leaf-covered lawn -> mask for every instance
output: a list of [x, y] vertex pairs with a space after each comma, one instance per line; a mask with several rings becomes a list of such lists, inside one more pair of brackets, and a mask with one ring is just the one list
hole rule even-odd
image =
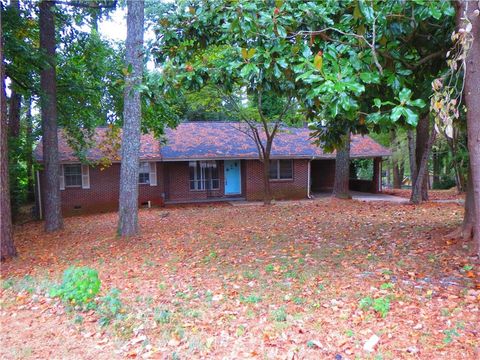
[[[323, 199], [312, 202], [285, 203], [272, 206], [207, 206], [141, 210], [140, 215], [142, 234], [138, 238], [119, 240], [115, 236], [117, 218], [115, 213], [67, 218], [64, 231], [54, 234], [43, 234], [42, 223], [29, 223], [16, 228], [15, 237], [20, 257], [2, 265], [1, 316], [1, 344], [3, 358], [77, 358], [106, 359], [130, 357], [169, 359], [215, 358], [320, 359], [395, 359], [402, 358], [443, 359], [476, 359], [479, 351], [479, 264], [468, 256], [468, 246], [442, 237], [461, 223], [463, 211], [459, 205], [429, 203], [417, 206]], [[122, 309], [107, 321], [100, 309], [81, 311], [48, 296], [53, 283], [58, 283], [64, 270], [72, 265], [97, 269], [103, 286], [98, 300], [103, 304], [112, 304], [111, 289], [119, 289]], [[364, 345], [375, 334], [380, 339], [371, 352], [364, 350]]]

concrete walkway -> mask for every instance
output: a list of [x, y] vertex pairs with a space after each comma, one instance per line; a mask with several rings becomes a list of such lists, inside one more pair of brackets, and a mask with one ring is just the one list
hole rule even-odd
[[352, 191], [351, 194], [353, 199], [356, 200], [369, 202], [374, 201], [379, 201], [403, 204], [409, 203], [409, 200], [402, 197], [391, 195], [385, 194], [381, 194], [365, 193]]
[[[391, 195], [383, 194], [376, 194], [359, 192], [351, 192], [352, 198], [353, 200], [370, 202], [377, 201], [387, 202], [401, 204], [405, 204], [409, 203], [409, 200], [401, 197]], [[323, 192], [321, 193], [316, 193], [312, 194], [313, 198], [311, 199], [294, 200], [290, 200], [274, 201], [273, 203], [278, 205], [287, 204], [296, 204], [304, 202], [308, 202], [330, 198], [332, 196], [330, 192]], [[229, 203], [234, 206], [259, 206], [264, 205], [262, 201], [233, 201]]]

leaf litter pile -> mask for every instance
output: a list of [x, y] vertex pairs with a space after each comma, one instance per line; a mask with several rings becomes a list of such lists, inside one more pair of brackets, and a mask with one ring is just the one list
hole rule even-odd
[[[479, 357], [480, 321], [479, 263], [469, 255], [471, 244], [446, 238], [462, 221], [463, 209], [457, 204], [428, 203], [418, 206], [323, 199], [315, 201], [279, 203], [270, 207], [219, 205], [140, 210], [141, 236], [125, 240], [115, 237], [117, 217], [115, 213], [65, 218], [65, 229], [55, 234], [44, 234], [40, 222], [24, 224], [15, 228], [15, 239], [20, 256], [2, 265], [1, 302], [1, 342], [3, 358], [73, 358], [96, 359], [134, 358], [171, 359], [246, 359], [475, 359]], [[100, 291], [86, 308], [53, 296], [51, 290], [61, 282], [63, 272], [73, 266], [95, 269], [101, 281]]]

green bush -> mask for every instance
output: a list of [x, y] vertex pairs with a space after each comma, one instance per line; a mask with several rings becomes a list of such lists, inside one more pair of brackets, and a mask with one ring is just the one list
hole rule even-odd
[[370, 297], [366, 297], [362, 298], [359, 302], [359, 305], [360, 309], [364, 310], [368, 310], [372, 308], [375, 312], [379, 314], [383, 317], [386, 317], [390, 309], [390, 301], [391, 303], [390, 297], [386, 296], [388, 297], [384, 297], [376, 298], [374, 299]]
[[50, 292], [50, 296], [54, 297], [58, 297], [63, 300], [72, 304], [82, 306], [88, 304], [99, 292], [101, 283], [96, 270], [86, 267], [73, 267], [73, 266], [64, 271], [62, 283], [59, 286], [55, 286]]
[[97, 313], [101, 315], [99, 322], [101, 326], [106, 326], [110, 324], [113, 320], [118, 319], [122, 317], [123, 307], [121, 300], [119, 298], [120, 290], [114, 288], [105, 296], [99, 299], [98, 304]]

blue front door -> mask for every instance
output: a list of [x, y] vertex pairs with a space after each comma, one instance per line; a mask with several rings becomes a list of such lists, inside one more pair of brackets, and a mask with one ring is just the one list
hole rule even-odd
[[240, 160], [225, 160], [224, 163], [225, 185], [225, 195], [241, 194], [241, 179]]

